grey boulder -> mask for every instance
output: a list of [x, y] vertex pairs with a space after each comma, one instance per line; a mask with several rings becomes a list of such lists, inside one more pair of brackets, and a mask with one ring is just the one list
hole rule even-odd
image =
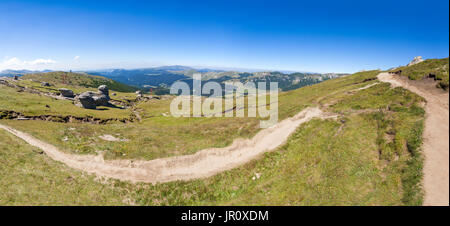
[[81, 105], [81, 107], [88, 109], [96, 109], [97, 104], [93, 97], [96, 94], [94, 93], [89, 91], [81, 94], [77, 97], [77, 99]]
[[96, 102], [98, 106], [105, 106], [109, 104], [110, 97], [109, 96], [109, 90], [107, 86], [106, 85], [102, 85], [98, 87], [98, 91], [100, 91], [93, 97]]
[[102, 85], [98, 87], [98, 89], [99, 93], [103, 94], [107, 96], [109, 96], [109, 90], [107, 86], [106, 85]]
[[107, 106], [109, 104], [109, 100], [110, 100], [109, 96], [102, 94], [94, 94], [93, 97], [92, 97], [95, 102], [97, 106]]
[[64, 88], [60, 88], [59, 91], [63, 97], [67, 97], [71, 98], [75, 97], [74, 92], [71, 90]]

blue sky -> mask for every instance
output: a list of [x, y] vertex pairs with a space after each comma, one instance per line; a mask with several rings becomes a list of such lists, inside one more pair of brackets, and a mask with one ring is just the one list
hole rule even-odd
[[415, 55], [427, 58], [441, 58], [449, 56], [449, 1], [443, 1], [341, 1], [232, 1], [172, 1], [87, 1], [17, 1], [1, 0], [0, 5], [0, 70], [11, 68], [80, 70], [108, 68], [138, 68], [165, 65], [207, 66], [218, 67], [323, 72], [353, 72], [365, 69], [388, 68], [408, 63]]

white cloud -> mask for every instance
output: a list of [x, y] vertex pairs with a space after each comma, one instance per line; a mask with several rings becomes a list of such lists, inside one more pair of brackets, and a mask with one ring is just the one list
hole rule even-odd
[[7, 57], [2, 61], [0, 61], [0, 69], [34, 69], [44, 65], [49, 65], [57, 63], [55, 60], [49, 59], [43, 59], [41, 58], [29, 61], [20, 60], [20, 59], [16, 57], [12, 57], [12, 58]]
[[75, 56], [74, 59], [76, 61], [81, 57], [79, 56]]
[[29, 61], [25, 61], [24, 60], [25, 64], [36, 65], [42, 65], [55, 64], [56, 62], [56, 61], [49, 59], [35, 59], [37, 60]]
[[1, 61], [0, 65], [9, 66], [16, 65], [20, 65], [24, 63], [17, 58], [15, 57], [12, 58], [8, 58], [10, 59], [6, 58], [2, 63]]

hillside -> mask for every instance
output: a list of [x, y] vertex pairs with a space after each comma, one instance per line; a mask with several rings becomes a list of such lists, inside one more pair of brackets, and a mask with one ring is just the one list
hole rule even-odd
[[412, 80], [420, 80], [424, 78], [434, 78], [437, 82], [437, 87], [447, 90], [449, 89], [449, 58], [445, 58], [441, 59], [428, 59], [420, 63], [409, 66], [404, 66], [393, 69], [391, 71], [402, 75], [407, 77]]
[[106, 85], [112, 90], [122, 92], [133, 92], [139, 89], [138, 88], [131, 86], [100, 76], [95, 76], [87, 74], [81, 73], [77, 73], [57, 71], [57, 72], [38, 73], [26, 74], [22, 76], [22, 79], [28, 79], [41, 82], [47, 82], [51, 84], [62, 84], [74, 86], [79, 86], [89, 88], [96, 88], [101, 85]]
[[[37, 173], [30, 174], [9, 170], [20, 162], [31, 162], [42, 161], [48, 157], [34, 154], [34, 149], [10, 136], [0, 139], [0, 144], [6, 147], [13, 142], [27, 157], [19, 160], [17, 151], [0, 166], [8, 168], [2, 171], [7, 181], [0, 184], [2, 204], [17, 205], [26, 203], [35, 205], [56, 204], [79, 204], [92, 205], [110, 203], [130, 205], [421, 205], [423, 196], [420, 184], [422, 176], [422, 160], [420, 148], [424, 114], [422, 98], [402, 88], [391, 89], [390, 85], [375, 80], [380, 71], [369, 71], [328, 80], [318, 84], [280, 93], [278, 101], [279, 111], [279, 121], [285, 120], [310, 107], [321, 109], [325, 114], [333, 117], [316, 118], [302, 124], [288, 137], [287, 142], [276, 149], [231, 170], [220, 172], [207, 178], [153, 184], [135, 183], [113, 179], [80, 176], [79, 172], [60, 164], [47, 166], [49, 175], [43, 176]], [[118, 160], [139, 160], [146, 161], [166, 157], [194, 154], [208, 148], [228, 147], [236, 138], [252, 138], [260, 131], [258, 118], [182, 118], [171, 117], [169, 111], [170, 99], [153, 99], [136, 102], [134, 110], [140, 112], [140, 122], [125, 123], [113, 122], [101, 125], [86, 123], [66, 123], [37, 120], [1, 120], [0, 123], [30, 134], [34, 137], [53, 145], [64, 153], [85, 157], [102, 154], [106, 162]], [[54, 187], [69, 183], [81, 183], [92, 192], [82, 191], [73, 202], [71, 198], [58, 200], [51, 198], [63, 193], [63, 189]], [[19, 193], [8, 181], [25, 181], [23, 192]], [[113, 141], [103, 138], [106, 134], [118, 138]], [[39, 183], [42, 179], [56, 181], [48, 184]], [[28, 184], [37, 184], [39, 190], [32, 190]], [[36, 168], [37, 166], [26, 164], [26, 168]], [[134, 162], [125, 167], [133, 169]], [[64, 111], [58, 107], [54, 111]], [[37, 198], [29, 200], [30, 195]], [[47, 198], [48, 193], [54, 194]]]
[[[0, 119], [9, 118], [13, 119], [20, 118], [36, 118], [55, 121], [80, 120], [108, 121], [113, 120], [133, 120], [134, 115], [129, 106], [133, 104], [137, 97], [134, 91], [136, 88], [118, 83], [109, 79], [81, 74], [69, 73], [51, 73], [25, 75], [20, 77], [16, 80], [12, 78], [0, 78]], [[123, 92], [112, 90], [111, 94], [114, 93], [110, 98], [117, 106], [104, 106], [96, 110], [86, 109], [75, 106], [73, 100], [61, 98], [59, 89], [64, 88], [72, 90], [76, 95], [88, 91], [97, 92], [98, 86], [107, 84], [116, 89], [134, 92]], [[40, 83], [45, 81], [51, 84], [48, 86], [44, 86]], [[67, 75], [66, 79], [60, 75]]]

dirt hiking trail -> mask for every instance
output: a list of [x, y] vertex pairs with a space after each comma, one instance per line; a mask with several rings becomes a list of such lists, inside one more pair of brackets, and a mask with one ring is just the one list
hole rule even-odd
[[425, 107], [426, 115], [425, 126], [423, 136], [423, 145], [422, 147], [425, 158], [424, 169], [424, 176], [423, 185], [425, 193], [424, 205], [439, 206], [449, 206], [449, 92], [441, 92], [432, 86], [421, 85], [420, 82], [408, 81], [407, 79], [392, 75], [388, 73], [382, 73], [378, 75], [378, 79], [383, 82], [389, 82], [394, 87], [400, 86], [413, 92], [425, 98], [427, 102]]
[[181, 180], [188, 180], [208, 177], [224, 171], [237, 167], [250, 161], [256, 158], [265, 152], [273, 150], [286, 142], [288, 138], [296, 129], [299, 125], [317, 117], [324, 118], [330, 118], [335, 116], [325, 117], [323, 112], [318, 108], [306, 108], [295, 116], [284, 120], [272, 127], [262, 130], [250, 139], [237, 139], [229, 147], [204, 149], [192, 155], [177, 156], [146, 161], [138, 160], [104, 160], [103, 155], [77, 155], [65, 153], [59, 150], [54, 146], [37, 139], [25, 133], [0, 124], [0, 128], [9, 132], [22, 139], [29, 144], [43, 150], [50, 158], [63, 163], [72, 168], [105, 177], [134, 182], [159, 183]]

